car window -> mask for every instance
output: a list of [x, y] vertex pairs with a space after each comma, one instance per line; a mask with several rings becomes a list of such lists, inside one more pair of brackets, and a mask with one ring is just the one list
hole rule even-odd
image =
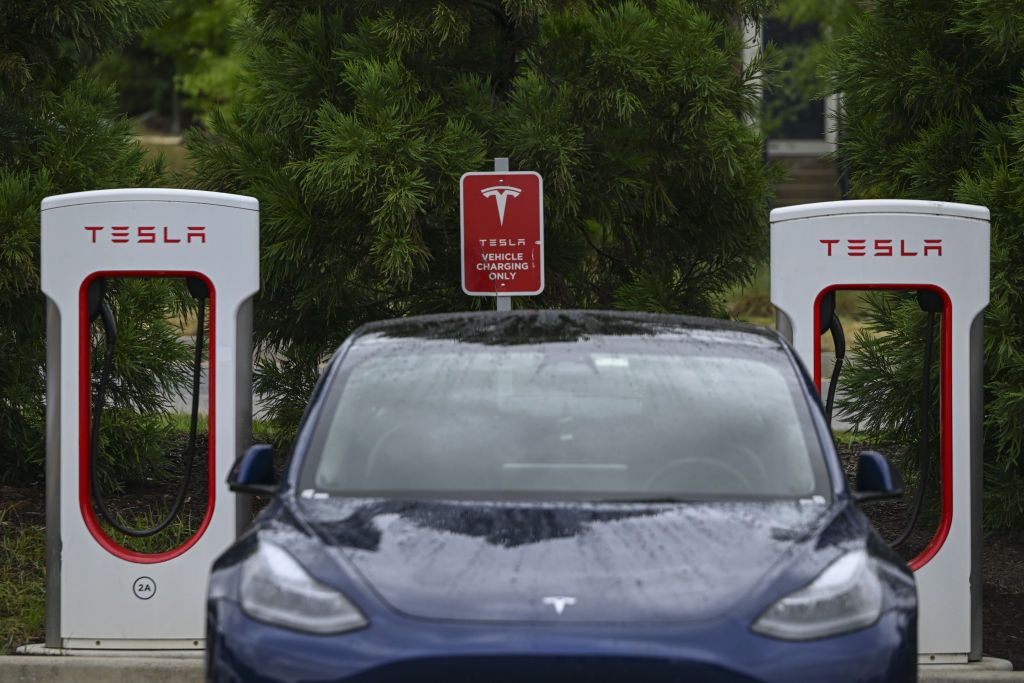
[[340, 493], [457, 497], [608, 500], [806, 497], [827, 492], [822, 456], [793, 367], [782, 350], [725, 345], [716, 352], [714, 345], [635, 344], [624, 350], [593, 342], [503, 346], [475, 344], [377, 344], [370, 352], [355, 356], [333, 386], [303, 471], [302, 486]]

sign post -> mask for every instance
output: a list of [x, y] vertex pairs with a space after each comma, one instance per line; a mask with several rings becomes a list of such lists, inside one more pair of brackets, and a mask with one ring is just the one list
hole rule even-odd
[[493, 172], [474, 172], [463, 174], [460, 183], [461, 264], [463, 292], [472, 296], [495, 296], [498, 312], [511, 310], [511, 296], [537, 295], [544, 290], [543, 226], [543, 180], [536, 172], [509, 172], [508, 158], [495, 158]]
[[[511, 311], [511, 297], [508, 295], [498, 294], [496, 297], [496, 310], [500, 312], [505, 311]], [[509, 173], [509, 161], [508, 157], [498, 157], [494, 159], [494, 173]]]

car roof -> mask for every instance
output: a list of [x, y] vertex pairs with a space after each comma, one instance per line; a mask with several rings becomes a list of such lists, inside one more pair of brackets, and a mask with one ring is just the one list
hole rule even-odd
[[673, 336], [697, 338], [705, 342], [779, 347], [783, 344], [777, 333], [769, 328], [726, 320], [670, 314], [592, 310], [547, 309], [504, 312], [461, 312], [408, 317], [374, 322], [363, 325], [353, 333], [353, 341], [358, 344], [362, 339], [445, 340], [500, 345], [507, 345], [578, 341], [591, 337], [660, 337]]

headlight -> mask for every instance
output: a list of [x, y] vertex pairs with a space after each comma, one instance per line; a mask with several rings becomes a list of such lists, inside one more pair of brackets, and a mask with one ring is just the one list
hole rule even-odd
[[808, 586], [780, 600], [765, 611], [751, 627], [756, 633], [788, 640], [807, 640], [835, 635], [866, 627], [876, 622], [881, 613], [883, 592], [873, 559], [863, 550], [848, 552], [833, 562]]
[[252, 617], [263, 622], [318, 634], [331, 634], [354, 630], [366, 626], [368, 622], [361, 612], [338, 591], [312, 578], [287, 551], [271, 543], [261, 542], [257, 552], [248, 558], [242, 566], [240, 593], [242, 609]]

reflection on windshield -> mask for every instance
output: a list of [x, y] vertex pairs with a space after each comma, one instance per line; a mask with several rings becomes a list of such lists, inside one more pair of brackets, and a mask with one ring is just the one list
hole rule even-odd
[[335, 385], [303, 476], [306, 483], [321, 491], [496, 498], [623, 500], [661, 500], [742, 497], [804, 497], [824, 492], [821, 456], [796, 386], [795, 373], [780, 350], [734, 355], [679, 354], [636, 347], [620, 352], [578, 343], [555, 343], [510, 347], [447, 343], [394, 346], [378, 342], [374, 351], [355, 363]]

